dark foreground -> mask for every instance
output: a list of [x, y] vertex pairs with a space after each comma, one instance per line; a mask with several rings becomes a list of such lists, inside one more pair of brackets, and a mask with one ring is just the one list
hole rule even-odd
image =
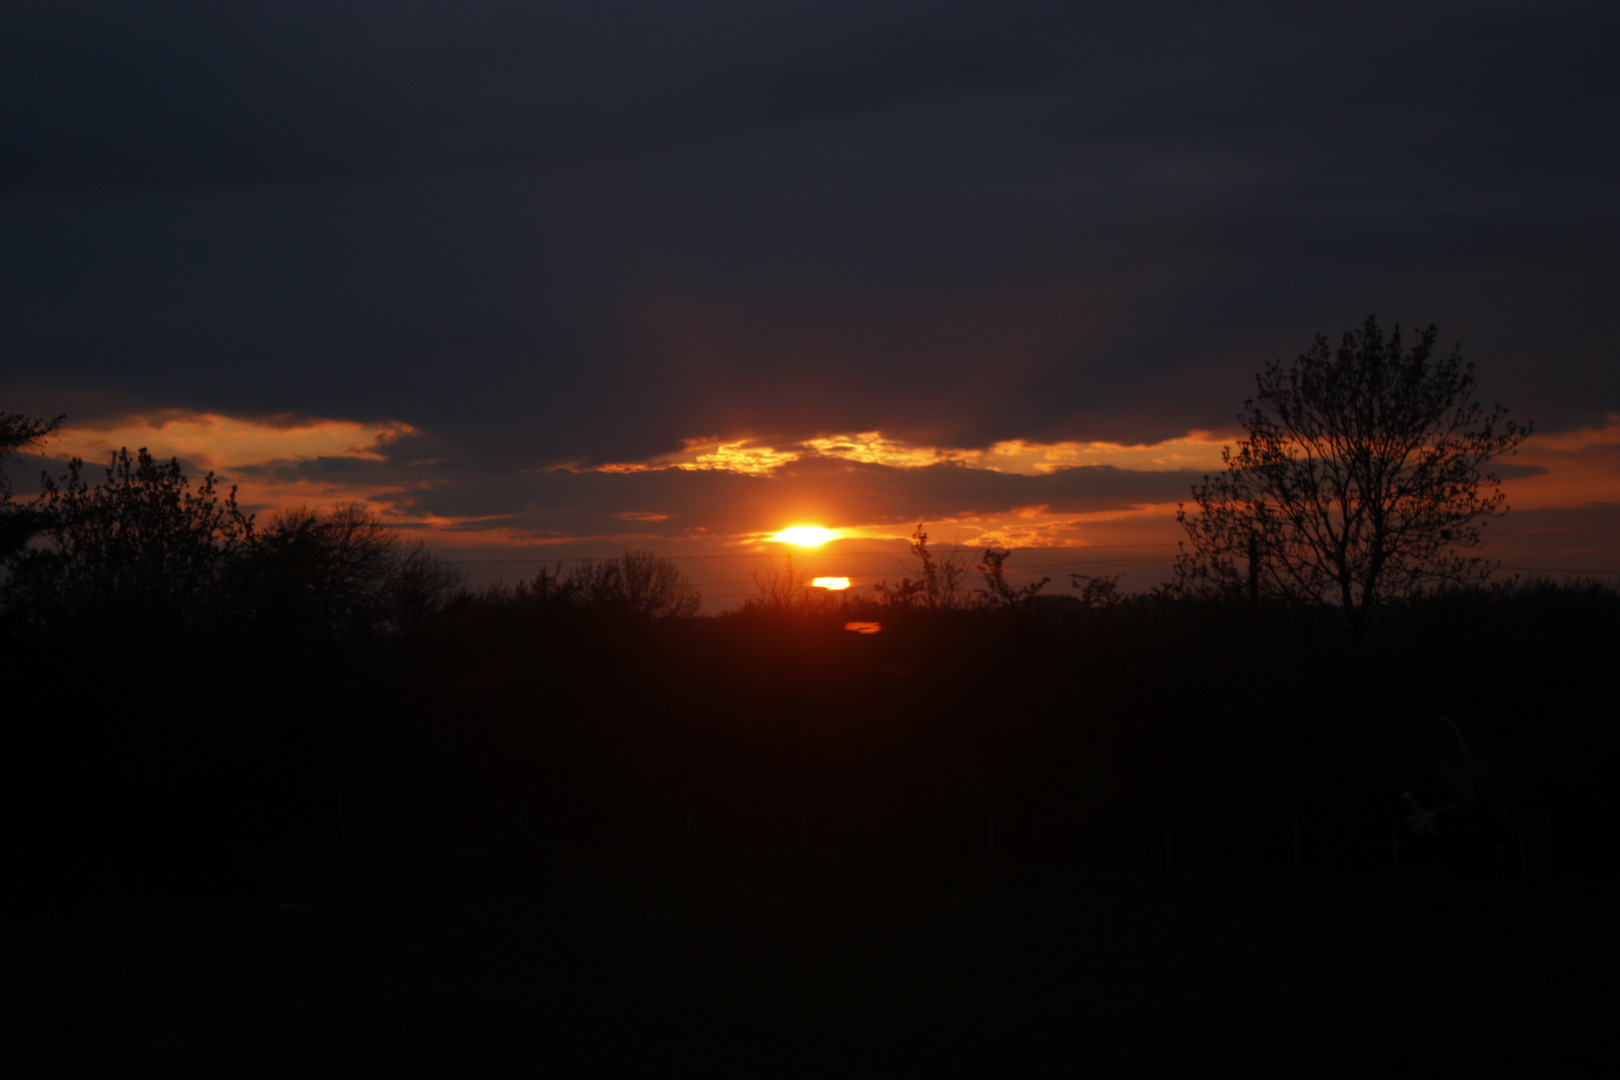
[[[1523, 886], [1412, 873], [1357, 876], [1236, 865], [1185, 876], [858, 862], [821, 852], [769, 859], [691, 855], [652, 866], [549, 855], [440, 864], [430, 877], [359, 873], [319, 898], [143, 894], [10, 914], [12, 1075], [489, 1076], [694, 1069], [737, 1075], [1213, 1076], [1312, 1077], [1536, 1075]], [[1552, 881], [1546, 1076], [1614, 1076], [1620, 1061], [1615, 1029], [1620, 881], [1571, 875]]]

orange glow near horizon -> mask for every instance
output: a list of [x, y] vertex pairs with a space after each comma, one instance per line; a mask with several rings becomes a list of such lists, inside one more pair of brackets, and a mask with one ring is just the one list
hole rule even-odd
[[[713, 470], [751, 478], [748, 506], [699, 501], [689, 508], [662, 483], [627, 484], [624, 495], [595, 497], [572, 519], [569, 505], [539, 508], [555, 515], [539, 527], [516, 493], [511, 504], [475, 500], [468, 516], [449, 516], [416, 492], [460, 482], [404, 451], [438, 445], [406, 422], [385, 419], [368, 422], [285, 415], [250, 418], [181, 409], [167, 409], [66, 426], [42, 448], [56, 472], [69, 455], [84, 459], [90, 482], [99, 480], [109, 452], [146, 446], [159, 460], [178, 455], [194, 483], [212, 469], [225, 489], [238, 484], [240, 505], [264, 522], [283, 509], [358, 503], [445, 550], [474, 549], [501, 574], [528, 558], [597, 554], [606, 547], [646, 547], [706, 560], [757, 557], [774, 542], [806, 549], [799, 557], [811, 573], [840, 567], [868, 583], [897, 569], [850, 560], [889, 550], [904, 561], [916, 520], [895, 518], [886, 503], [872, 501], [862, 486], [875, 469], [940, 470], [941, 466], [1031, 477], [1082, 466], [1212, 473], [1221, 469], [1220, 448], [1237, 442], [1243, 432], [1193, 431], [1157, 444], [1007, 440], [970, 450], [941, 446], [876, 431], [825, 434], [797, 441], [733, 434], [688, 440], [677, 454], [597, 468], [567, 467], [578, 473]], [[1039, 504], [956, 510], [941, 505], [923, 522], [935, 551], [968, 551], [992, 545], [1024, 552], [1012, 566], [1063, 578], [1071, 552], [1087, 572], [1127, 574], [1126, 588], [1147, 588], [1165, 575], [1185, 532], [1175, 523], [1176, 502], [1075, 511]], [[1513, 510], [1573, 509], [1620, 501], [1620, 414], [1611, 414], [1587, 427], [1532, 436], [1507, 459], [1502, 489]], [[1613, 527], [1537, 524], [1512, 514], [1486, 532], [1487, 554], [1514, 566], [1555, 565], [1546, 556], [1508, 553], [1567, 549], [1569, 564], [1604, 569], [1614, 560]], [[823, 516], [841, 522], [837, 529], [799, 523], [770, 535], [741, 526]], [[819, 589], [851, 589], [853, 579], [815, 578]], [[839, 540], [837, 563], [815, 548]], [[881, 483], [902, 486], [909, 481], [884, 476]], [[835, 478], [850, 476], [848, 497]]]
[[782, 531], [770, 537], [772, 541], [788, 543], [809, 547], [818, 546], [839, 537], [839, 533], [817, 526], [796, 526]]
[[1511, 507], [1522, 509], [1577, 506], [1587, 503], [1616, 501], [1613, 492], [1620, 491], [1620, 414], [1609, 414], [1603, 425], [1558, 433], [1532, 435], [1507, 462], [1538, 467], [1544, 471], [1537, 475], [1505, 479], [1501, 485]]

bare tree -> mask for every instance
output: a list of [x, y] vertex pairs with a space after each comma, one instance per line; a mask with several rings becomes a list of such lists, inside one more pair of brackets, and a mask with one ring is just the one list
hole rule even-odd
[[[577, 603], [602, 610], [623, 613], [639, 618], [685, 618], [695, 615], [701, 609], [702, 597], [673, 561], [649, 551], [630, 550], [617, 557], [582, 560], [561, 583], [562, 589]], [[533, 590], [543, 594], [546, 582], [538, 576]], [[550, 584], [554, 590], [558, 584], [553, 578]]]
[[1337, 608], [1357, 628], [1383, 603], [1445, 585], [1482, 582], [1494, 567], [1467, 553], [1480, 545], [1486, 520], [1506, 512], [1497, 476], [1481, 470], [1494, 458], [1511, 453], [1533, 430], [1510, 421], [1500, 405], [1488, 411], [1474, 400], [1474, 371], [1455, 348], [1449, 356], [1435, 357], [1436, 328], [1426, 327], [1409, 350], [1403, 350], [1399, 325], [1387, 338], [1371, 316], [1358, 331], [1345, 333], [1336, 351], [1323, 335], [1291, 364], [1273, 360], [1257, 378], [1259, 392], [1239, 417], [1248, 436], [1222, 453], [1226, 469], [1192, 488], [1198, 511], [1177, 513], [1189, 537], [1177, 562], [1178, 583], [1188, 590]]
[[751, 572], [751, 577], [759, 594], [745, 602], [744, 609], [749, 611], [798, 612], [804, 608], [811, 588], [805, 576], [796, 569], [792, 550], [783, 552], [783, 567], [779, 571], [768, 557], [762, 568]]
[[850, 616], [864, 605], [852, 595], [853, 590], [828, 589], [814, 585], [809, 577], [797, 567], [793, 553], [790, 548], [782, 553], [782, 563], [779, 570], [772, 556], [768, 557], [761, 568], [750, 573], [758, 593], [743, 603], [741, 610], [747, 613], [813, 617]]

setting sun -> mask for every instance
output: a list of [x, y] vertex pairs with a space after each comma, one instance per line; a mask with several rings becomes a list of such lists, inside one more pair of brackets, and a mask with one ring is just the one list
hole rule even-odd
[[815, 526], [800, 526], [786, 529], [769, 538], [774, 541], [789, 543], [805, 546], [817, 546], [836, 538], [838, 534], [830, 530]]
[[812, 580], [811, 586], [831, 590], [842, 590], [850, 588], [851, 582], [848, 577], [817, 577]]

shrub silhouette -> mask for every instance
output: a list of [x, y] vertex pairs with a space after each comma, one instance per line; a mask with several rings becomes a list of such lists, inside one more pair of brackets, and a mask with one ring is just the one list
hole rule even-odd
[[901, 608], [918, 608], [934, 611], [952, 610], [971, 606], [974, 597], [964, 586], [968, 568], [960, 551], [954, 551], [942, 558], [937, 558], [928, 545], [928, 535], [920, 522], [911, 535], [911, 553], [920, 563], [919, 576], [915, 579], [904, 577], [896, 586], [880, 580], [873, 588], [879, 603], [886, 607]]

